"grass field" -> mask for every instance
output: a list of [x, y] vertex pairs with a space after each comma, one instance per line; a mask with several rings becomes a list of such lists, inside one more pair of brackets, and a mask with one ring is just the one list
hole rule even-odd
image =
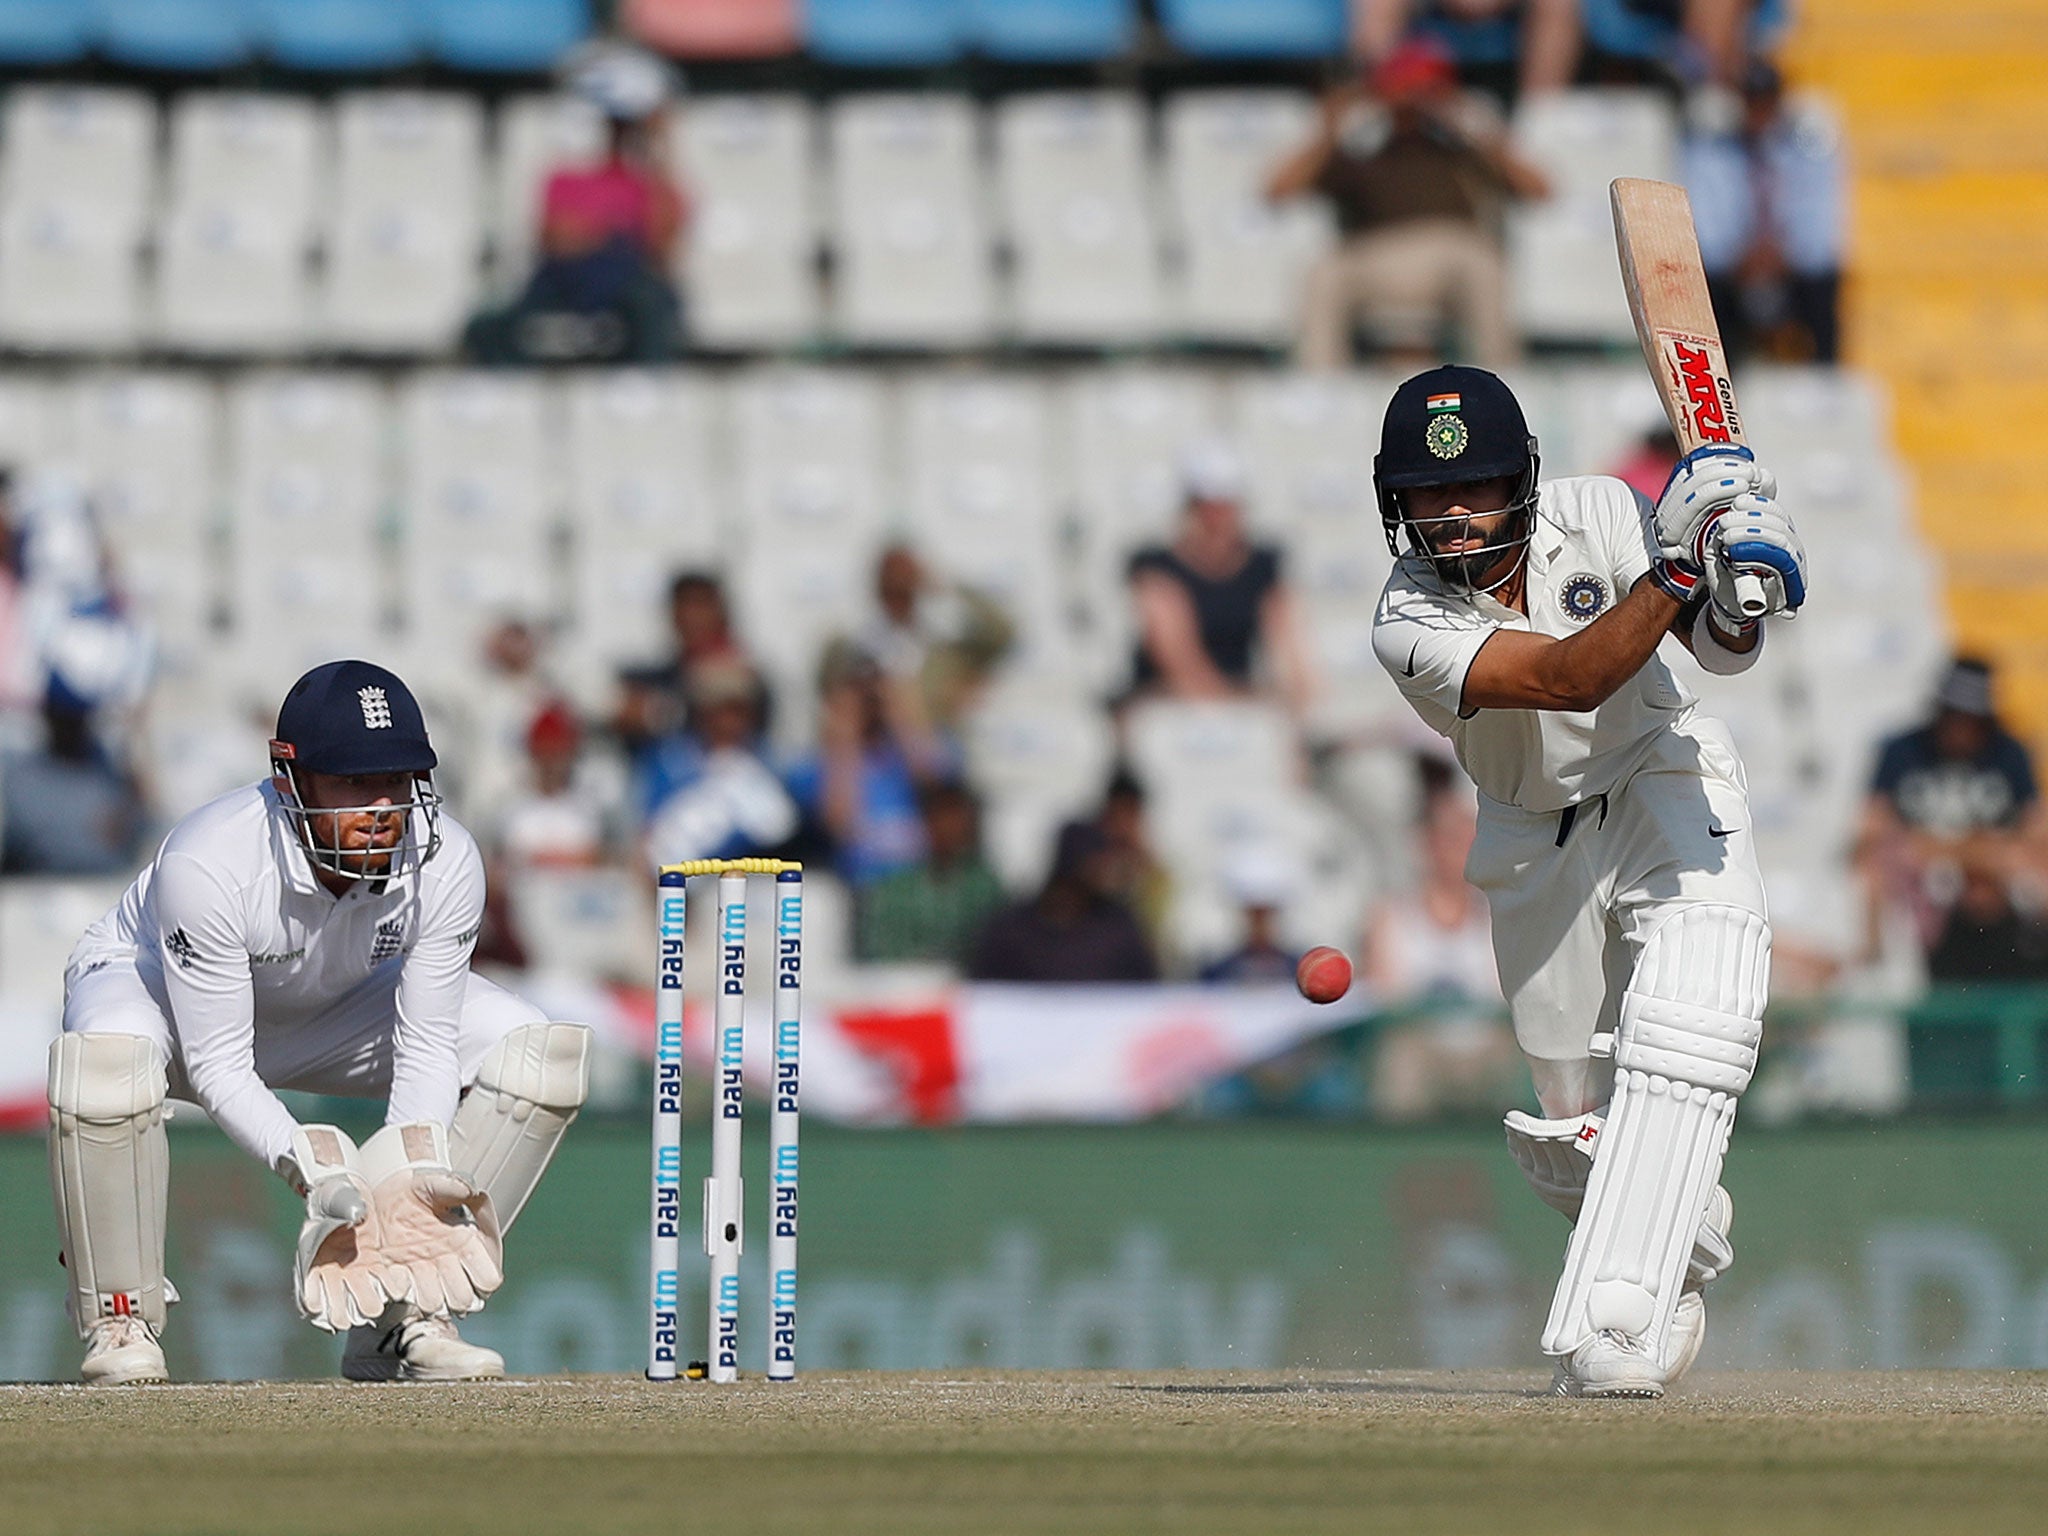
[[53, 1533], [437, 1533], [573, 1532], [1004, 1533], [1573, 1533], [1604, 1530], [1754, 1533], [2039, 1532], [2048, 1527], [2048, 1375], [2037, 1373], [1728, 1374], [1699, 1378], [1662, 1405], [1557, 1402], [1527, 1373], [1235, 1374], [1230, 1373], [847, 1375], [730, 1388], [579, 1378], [437, 1387], [238, 1383], [94, 1392], [74, 1387], [0, 1387], [0, 1527], [13, 1536]]

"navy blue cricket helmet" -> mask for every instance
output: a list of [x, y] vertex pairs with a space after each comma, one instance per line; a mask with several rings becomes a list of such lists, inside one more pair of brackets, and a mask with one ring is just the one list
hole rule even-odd
[[[1388, 549], [1397, 557], [1418, 557], [1428, 562], [1445, 585], [1456, 590], [1489, 590], [1505, 581], [1516, 567], [1511, 563], [1498, 579], [1479, 589], [1471, 579], [1472, 570], [1490, 571], [1508, 551], [1519, 552], [1529, 541], [1540, 461], [1537, 442], [1510, 387], [1494, 373], [1475, 367], [1447, 364], [1413, 376], [1398, 387], [1385, 415], [1380, 449], [1374, 460], [1374, 484]], [[1399, 493], [1407, 489], [1465, 484], [1505, 477], [1514, 482], [1502, 536], [1477, 553], [1438, 555], [1408, 512]], [[1427, 519], [1434, 524], [1463, 518]]]
[[[339, 660], [311, 669], [292, 686], [282, 703], [270, 749], [274, 773], [284, 786], [279, 799], [296, 823], [310, 858], [318, 867], [350, 877], [386, 877], [397, 872], [406, 860], [430, 858], [439, 845], [439, 796], [430, 778], [438, 763], [419, 704], [407, 685], [389, 670], [361, 660]], [[302, 773], [344, 777], [410, 775], [415, 786], [412, 798], [375, 805], [307, 805]], [[343, 846], [345, 819], [367, 814], [381, 821], [402, 817], [401, 835], [391, 847]]]

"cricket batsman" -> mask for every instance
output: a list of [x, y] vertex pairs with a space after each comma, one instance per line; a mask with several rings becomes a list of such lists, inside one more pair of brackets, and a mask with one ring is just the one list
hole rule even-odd
[[[307, 1203], [294, 1266], [295, 1301], [315, 1327], [347, 1333], [341, 1374], [356, 1381], [501, 1377], [502, 1357], [461, 1339], [452, 1318], [479, 1309], [502, 1280], [502, 1242], [587, 1095], [590, 1029], [557, 1022], [469, 970], [486, 891], [473, 837], [442, 812], [432, 777], [437, 762], [418, 703], [398, 676], [354, 659], [316, 667], [292, 687], [279, 710], [269, 778], [223, 795], [181, 820], [114, 908], [90, 927], [68, 961], [62, 1033], [49, 1056], [50, 1157], [57, 1218], [87, 1383], [120, 1384], [167, 1380], [159, 1338], [175, 1291], [164, 1275], [168, 1164], [166, 1095], [196, 1100], [238, 1146], [282, 1177]], [[298, 1124], [274, 1089], [387, 1099], [386, 1125], [359, 1148], [336, 1126]]]
[[[1374, 651], [1423, 721], [1448, 739], [1479, 791], [1479, 824], [1466, 875], [1488, 897], [1498, 972], [1544, 1116], [1507, 1115], [1508, 1145], [1538, 1194], [1575, 1224], [1542, 1339], [1561, 1396], [1657, 1398], [1693, 1364], [1705, 1336], [1704, 1286], [1730, 1263], [1731, 1200], [1718, 1183], [1736, 1106], [1754, 1071], [1767, 989], [1771, 939], [1740, 762], [1724, 725], [1701, 714], [1657, 653], [1669, 634], [1714, 674], [1740, 674], [1758, 661], [1770, 616], [1795, 612], [1806, 598], [1806, 558], [1793, 526], [1775, 504], [1775, 480], [1743, 447], [1702, 449], [1679, 462], [1655, 508], [1621, 481], [1600, 475], [1538, 483], [1538, 449], [1510, 387], [1483, 369], [1444, 366], [1407, 379], [1389, 404], [1374, 472], [1382, 522], [1396, 560], [1375, 615]], [[1746, 614], [1736, 583], [1762, 596], [1761, 615]]]

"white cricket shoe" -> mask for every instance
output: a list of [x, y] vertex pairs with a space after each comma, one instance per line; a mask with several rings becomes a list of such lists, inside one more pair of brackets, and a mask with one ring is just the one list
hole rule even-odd
[[451, 1319], [421, 1316], [407, 1303], [392, 1308], [375, 1324], [349, 1329], [340, 1365], [343, 1378], [356, 1381], [443, 1381], [502, 1378], [506, 1373], [503, 1358], [495, 1351], [463, 1341]]
[[1567, 1397], [1639, 1399], [1661, 1399], [1667, 1382], [1666, 1374], [1635, 1336], [1611, 1329], [1600, 1331], [1557, 1364], [1551, 1390], [1553, 1395]]
[[127, 1385], [168, 1382], [169, 1378], [165, 1357], [153, 1330], [142, 1319], [131, 1316], [116, 1316], [102, 1319], [92, 1324], [81, 1369], [81, 1380], [88, 1385]]

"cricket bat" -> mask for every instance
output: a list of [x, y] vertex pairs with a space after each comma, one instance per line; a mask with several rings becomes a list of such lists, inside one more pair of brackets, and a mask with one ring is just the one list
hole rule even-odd
[[[1688, 196], [1681, 186], [1648, 178], [1614, 179], [1610, 189], [1618, 255], [1630, 311], [1647, 366], [1682, 454], [1710, 444], [1743, 445], [1746, 441], [1730, 375], [1709, 296]], [[1739, 576], [1735, 587], [1743, 613], [1754, 618], [1767, 607], [1761, 583], [1753, 576]]]

